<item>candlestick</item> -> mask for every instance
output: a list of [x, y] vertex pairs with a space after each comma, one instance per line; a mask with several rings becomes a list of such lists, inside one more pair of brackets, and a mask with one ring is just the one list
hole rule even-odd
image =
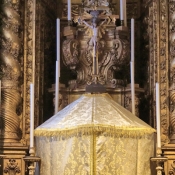
[[68, 21], [71, 21], [71, 0], [69, 0], [67, 1], [68, 7]]
[[95, 63], [96, 57], [95, 59], [96, 55], [95, 50], [95, 46], [94, 44], [93, 51], [93, 75], [96, 75], [96, 67], [95, 69], [96, 65], [96, 61]]
[[131, 80], [131, 94], [132, 108], [132, 112], [135, 116], [135, 88], [134, 73], [134, 63], [132, 60], [130, 63]]
[[34, 171], [37, 169], [36, 168], [36, 164], [38, 161], [38, 164], [41, 160], [41, 158], [36, 156], [35, 155], [35, 150], [32, 146], [32, 149], [30, 146], [29, 154], [30, 152], [30, 156], [25, 156], [23, 159], [26, 163], [27, 166], [29, 164], [28, 168], [29, 172], [29, 175], [35, 175], [39, 173]]
[[56, 81], [55, 85], [56, 83], [55, 88], [55, 115], [58, 111], [59, 103], [59, 74], [60, 64], [59, 63], [61, 62], [57, 61], [56, 62], [56, 79], [55, 83]]
[[123, 4], [123, 0], [120, 0], [120, 20], [124, 20], [124, 13]]
[[152, 161], [156, 162], [157, 166], [156, 164], [156, 171], [157, 171], [156, 175], [163, 175], [164, 170], [163, 166], [164, 168], [163, 164], [164, 166], [164, 162], [165, 162], [169, 159], [166, 157], [162, 157], [161, 155], [157, 157], [152, 157], [151, 160]]
[[134, 57], [135, 51], [134, 53], [135, 49], [134, 51], [135, 47], [134, 42], [135, 35], [134, 24], [134, 20], [132, 17], [131, 22], [131, 61], [135, 62], [134, 61]]
[[34, 147], [34, 86], [31, 82], [30, 87], [30, 146], [31, 148]]
[[157, 147], [160, 148], [161, 148], [161, 138], [160, 123], [160, 96], [159, 92], [160, 94], [159, 83], [156, 83], [156, 117], [157, 131]]

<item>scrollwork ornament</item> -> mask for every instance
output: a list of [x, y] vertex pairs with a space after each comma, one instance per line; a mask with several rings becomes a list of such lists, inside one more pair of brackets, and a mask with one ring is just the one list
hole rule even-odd
[[[93, 74], [93, 58], [95, 53], [98, 64], [97, 72], [98, 76], [98, 82], [104, 85], [109, 88], [116, 88], [119, 81], [114, 78], [115, 72], [121, 70], [122, 66], [129, 63], [129, 43], [126, 37], [121, 38], [117, 32], [117, 36], [115, 36], [116, 32], [115, 31], [115, 25], [111, 23], [108, 28], [108, 19], [101, 22], [97, 22], [98, 33], [96, 35], [96, 44], [94, 44], [94, 36], [91, 36], [94, 31], [90, 31], [95, 22], [99, 20], [92, 18], [93, 19], [90, 24], [84, 21], [85, 25], [84, 26], [80, 25], [77, 26], [77, 37], [73, 38], [68, 38], [63, 41], [62, 52], [63, 50], [63, 61], [66, 66], [73, 70], [77, 72], [77, 76], [76, 87], [81, 87], [86, 86], [87, 81], [89, 85], [94, 81]], [[94, 51], [94, 45], [97, 45], [96, 49]], [[106, 30], [109, 31], [105, 35]], [[104, 39], [104, 36], [109, 39]], [[111, 25], [114, 27], [111, 29]], [[114, 36], [111, 38], [112, 34]]]
[[124, 106], [126, 109], [131, 110], [130, 108], [131, 104], [131, 95], [125, 95], [124, 100]]
[[174, 175], [175, 173], [175, 162], [174, 160], [171, 164], [171, 167], [168, 173], [170, 175]]
[[[131, 107], [132, 108], [131, 104], [132, 102], [132, 101], [130, 93], [128, 96], [128, 94], [124, 96], [124, 107], [130, 111], [132, 111]], [[139, 109], [140, 99], [136, 94], [135, 99], [135, 114], [138, 118], [139, 116]]]
[[79, 57], [79, 52], [78, 41], [73, 39], [68, 39], [64, 41], [63, 44], [63, 60], [66, 66], [67, 65], [71, 70], [75, 70], [79, 63], [79, 60], [78, 55]]

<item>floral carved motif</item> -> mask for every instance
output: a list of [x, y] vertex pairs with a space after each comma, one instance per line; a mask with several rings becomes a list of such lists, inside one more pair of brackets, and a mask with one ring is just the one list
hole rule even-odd
[[174, 10], [175, 6], [175, 2], [174, 1], [170, 1], [169, 8], [169, 18], [170, 22], [169, 26], [170, 39], [169, 37], [170, 45], [170, 69], [171, 67], [170, 76], [170, 97], [171, 101], [170, 110], [170, 120], [171, 134], [170, 132], [171, 138], [170, 137], [171, 143], [175, 143], [175, 107], [174, 109], [175, 101], [175, 69], [175, 14]]
[[[124, 107], [130, 111], [132, 111], [132, 102], [131, 95], [130, 94], [126, 94], [124, 97]], [[139, 117], [139, 111], [140, 97], [139, 99], [138, 94], [136, 94], [135, 97], [135, 116]]]
[[[169, 135], [168, 130], [169, 125], [168, 121], [169, 115], [169, 101], [166, 96], [169, 96], [169, 75], [167, 70], [169, 70], [168, 54], [168, 10], [167, 1], [165, 0], [157, 1], [159, 0], [154, 0], [152, 1], [143, 1], [142, 6], [142, 7], [146, 14], [143, 20], [144, 24], [146, 24], [148, 28], [144, 37], [145, 43], [149, 43], [149, 45], [145, 47], [149, 48], [149, 67], [148, 72], [149, 76], [148, 80], [149, 84], [149, 92], [151, 97], [151, 94], [155, 94], [155, 83], [158, 82], [160, 83], [160, 97], [161, 119], [161, 139], [163, 143], [167, 143], [169, 141], [168, 136]], [[155, 105], [151, 107], [152, 115], [154, 116], [150, 124], [154, 126], [156, 129], [156, 118]], [[152, 102], [149, 103], [151, 104], [155, 104], [156, 98], [155, 100], [155, 96], [152, 96]], [[160, 15], [159, 13], [160, 10]]]
[[21, 171], [18, 165], [18, 164], [15, 159], [9, 159], [9, 162], [8, 162], [6, 167], [4, 169], [4, 173], [7, 174], [8, 172], [8, 175], [15, 175], [21, 173]]
[[[160, 84], [160, 99], [161, 117], [161, 122], [162, 134], [161, 138], [163, 143], [167, 143], [169, 141], [168, 136], [168, 126], [169, 106], [169, 100], [167, 100], [167, 97], [169, 93], [169, 84], [168, 79], [169, 81], [169, 75], [167, 71], [169, 69], [168, 58], [168, 16], [168, 8], [167, 1], [165, 0], [161, 0], [160, 3], [160, 14], [159, 18], [160, 24], [160, 35], [159, 40], [160, 40], [158, 53], [160, 54], [157, 64], [159, 64], [158, 70], [159, 74], [158, 76]], [[165, 115], [166, 112], [166, 117], [164, 117]]]
[[23, 90], [25, 93], [23, 94], [24, 104], [23, 112], [23, 116], [25, 116], [25, 120], [23, 126], [23, 137], [22, 142], [26, 144], [26, 139], [28, 136], [30, 129], [30, 91], [29, 89], [31, 81], [32, 83], [33, 72], [32, 74], [33, 65], [32, 67], [33, 62], [33, 58], [32, 57], [33, 53], [32, 49], [33, 43], [33, 33], [32, 29], [34, 24], [33, 23], [33, 17], [32, 17], [34, 10], [35, 12], [34, 5], [34, 1], [32, 0], [28, 0], [24, 2], [26, 7], [25, 10], [26, 10], [25, 17], [25, 23], [26, 27], [24, 31], [25, 35], [24, 48], [25, 48], [24, 53], [24, 73], [23, 71], [24, 81]]
[[64, 60], [63, 60], [66, 66], [67, 65], [71, 70], [75, 70], [75, 69], [79, 62], [78, 55], [79, 57], [79, 48], [78, 44], [79, 45], [77, 40], [73, 39], [68, 39], [64, 41], [63, 44], [63, 49], [62, 47], [63, 52]]

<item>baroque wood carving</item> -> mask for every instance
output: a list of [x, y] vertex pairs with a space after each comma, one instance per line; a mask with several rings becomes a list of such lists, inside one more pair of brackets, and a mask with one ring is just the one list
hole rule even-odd
[[2, 84], [2, 89], [1, 94], [2, 92], [1, 104], [0, 127], [0, 139], [3, 139], [4, 142], [17, 142], [21, 139], [22, 135], [20, 124], [20, 120], [22, 100], [21, 95], [21, 87], [20, 89], [22, 74], [21, 75], [22, 53], [22, 41], [23, 35], [21, 27], [22, 23], [20, 15], [22, 13], [20, 12], [21, 8], [20, 1], [11, 1], [3, 0], [1, 3], [1, 25], [0, 40], [1, 44], [0, 53], [0, 59], [1, 63], [0, 72]]
[[[124, 102], [125, 102], [124, 106], [127, 110], [132, 111], [132, 105], [131, 107], [132, 103], [131, 95], [130, 94], [126, 94], [124, 97]], [[140, 100], [137, 94], [136, 93], [135, 100], [135, 116], [139, 117], [139, 106]]]
[[160, 97], [161, 121], [161, 130], [162, 134], [161, 139], [163, 143], [165, 143], [169, 142], [169, 131], [168, 133], [169, 127], [168, 129], [169, 125], [169, 99], [166, 98], [169, 96], [169, 74], [167, 70], [169, 70], [168, 51], [168, 1], [166, 0], [161, 0], [160, 3], [160, 14], [156, 14], [159, 16], [160, 26], [160, 32], [158, 49], [157, 51], [159, 55], [158, 56], [159, 59], [157, 63], [159, 65], [158, 68], [159, 73], [158, 78], [158, 79], [160, 83]]
[[169, 55], [170, 61], [170, 86], [170, 96], [171, 100], [170, 117], [171, 137], [171, 143], [175, 143], [175, 107], [174, 109], [175, 101], [175, 14], [174, 10], [175, 6], [175, 2], [174, 1], [170, 1], [169, 8], [169, 27], [170, 25], [169, 31], [170, 35], [169, 39], [170, 45], [170, 57]]
[[[143, 21], [148, 27], [147, 34], [146, 32], [144, 38], [146, 42], [144, 43], [149, 43], [148, 47], [149, 49], [149, 67], [148, 72], [149, 76], [148, 80], [149, 84], [149, 94], [152, 99], [150, 105], [152, 104], [152, 108], [150, 111], [150, 116], [154, 116], [151, 120], [152, 125], [155, 127], [156, 120], [155, 109], [155, 96], [151, 96], [156, 93], [155, 92], [155, 83], [158, 82], [160, 83], [160, 97], [161, 119], [161, 134], [162, 132], [161, 139], [163, 144], [168, 143], [169, 139], [169, 132], [168, 134], [169, 126], [169, 101], [167, 97], [168, 95], [169, 97], [169, 74], [167, 70], [169, 70], [168, 53], [168, 10], [167, 1], [165, 0], [156, 0], [152, 1], [143, 1], [146, 2], [142, 4], [142, 8], [148, 9], [148, 13], [145, 16]], [[149, 39], [147, 42], [147, 37], [146, 38], [147, 35]], [[160, 13], [159, 15], [159, 11], [160, 9]]]
[[[64, 28], [63, 34], [66, 38], [63, 42], [62, 50], [63, 52], [63, 60], [64, 64], [72, 70], [76, 71], [77, 73], [76, 85], [73, 87], [84, 88], [87, 84], [91, 84], [94, 80], [94, 74], [98, 74], [98, 81], [103, 85], [108, 88], [116, 88], [119, 82], [114, 76], [114, 72], [120, 70], [123, 65], [129, 63], [129, 49], [128, 32], [126, 28], [116, 27], [115, 22], [118, 16], [112, 14], [110, 8], [106, 7], [110, 4], [105, 1], [98, 1], [99, 5], [97, 8], [102, 10], [102, 12], [91, 10], [96, 2], [85, 1], [83, 5], [85, 12], [80, 16], [74, 16], [74, 21], [77, 25], [76, 27], [70, 26]], [[96, 29], [93, 28], [95, 22], [97, 26], [98, 35], [96, 40], [97, 44], [97, 49], [94, 50], [94, 45], [96, 45], [94, 42], [94, 33]], [[98, 54], [98, 58], [97, 64], [97, 72], [94, 72], [94, 58], [97, 52]], [[106, 15], [101, 15], [104, 13]], [[87, 12], [90, 11], [90, 13]]]
[[[50, 68], [50, 72], [55, 69], [53, 63], [53, 68], [49, 66], [51, 61], [53, 61], [54, 56], [52, 51], [55, 46], [53, 40], [55, 40], [55, 33], [56, 5], [56, 1], [52, 0], [53, 1], [36, 1], [36, 5], [34, 4], [35, 0], [26, 0], [25, 3], [25, 27], [24, 31], [25, 35], [24, 46], [24, 71], [23, 98], [23, 102], [24, 106], [23, 111], [24, 120], [23, 128], [23, 137], [22, 142], [25, 144], [29, 144], [28, 140], [30, 132], [30, 97], [29, 86], [32, 81], [35, 85], [35, 127], [39, 126], [39, 123], [43, 121], [43, 108], [44, 110], [43, 94], [48, 92], [44, 89], [50, 86], [53, 81], [48, 83], [49, 78], [48, 77], [48, 68]], [[34, 10], [36, 13], [36, 20], [35, 18], [36, 25], [35, 29], [33, 27], [34, 23], [33, 14]], [[33, 39], [35, 42], [35, 49], [33, 49]], [[35, 59], [33, 59], [33, 54], [35, 54]], [[33, 30], [35, 30], [35, 36], [33, 33]]]
[[6, 167], [4, 169], [4, 173], [7, 174], [8, 172], [8, 175], [15, 175], [21, 173], [20, 166], [19, 168], [18, 164], [15, 159], [9, 159], [9, 162], [8, 162]]
[[29, 138], [30, 124], [30, 93], [29, 88], [31, 81], [32, 83], [33, 71], [32, 73], [33, 65], [33, 61], [34, 61], [32, 57], [33, 51], [32, 53], [33, 39], [33, 34], [32, 29], [34, 24], [33, 21], [33, 15], [34, 7], [33, 0], [29, 0], [25, 1], [25, 20], [24, 22], [26, 26], [24, 29], [25, 38], [24, 45], [24, 73], [23, 77], [24, 75], [23, 96], [23, 100], [24, 98], [23, 104], [24, 102], [23, 115], [25, 120], [23, 120], [23, 137], [22, 142], [25, 144], [27, 144], [27, 138]]

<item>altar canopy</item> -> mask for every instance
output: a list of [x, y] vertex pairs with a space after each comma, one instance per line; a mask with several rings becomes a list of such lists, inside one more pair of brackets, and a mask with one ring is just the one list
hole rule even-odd
[[36, 149], [37, 155], [41, 157], [41, 175], [128, 175], [150, 175], [150, 159], [153, 155], [154, 149], [154, 134], [155, 130], [138, 118], [114, 101], [107, 93], [103, 94], [85, 94], [52, 117], [37, 128], [35, 129], [36, 143]]

